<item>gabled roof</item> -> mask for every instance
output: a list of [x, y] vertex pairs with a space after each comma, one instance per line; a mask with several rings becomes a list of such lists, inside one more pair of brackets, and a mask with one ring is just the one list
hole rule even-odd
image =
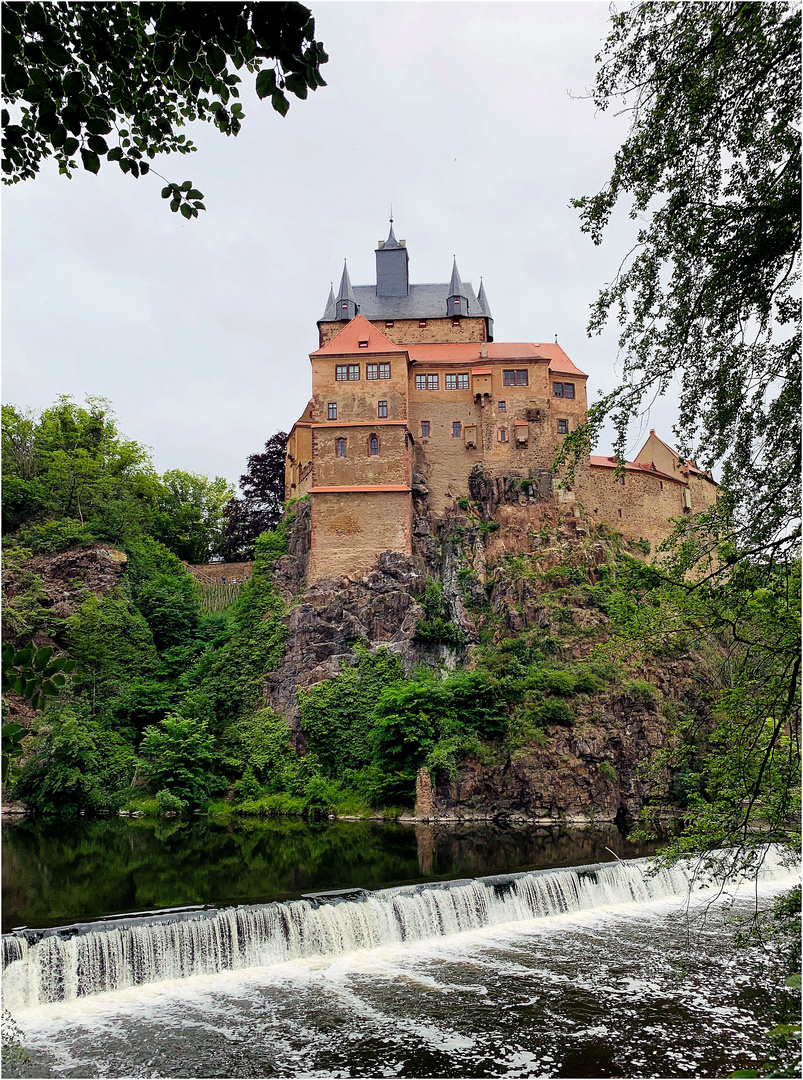
[[[406, 353], [407, 349], [393, 343], [380, 331], [361, 315], [357, 315], [354, 319], [345, 324], [342, 330], [329, 342], [310, 355], [312, 357], [332, 355], [343, 356], [355, 354], [388, 353]], [[359, 342], [369, 343], [361, 347]]]
[[583, 378], [587, 377], [568, 357], [559, 346], [530, 343], [487, 342], [481, 343], [410, 344], [408, 348], [411, 359], [421, 363], [438, 363], [473, 364], [479, 361], [548, 363], [551, 371]]
[[[685, 481], [680, 476], [668, 474], [658, 470], [650, 464], [634, 462], [625, 462], [623, 467], [626, 472], [646, 473], [650, 475], [684, 485]], [[589, 464], [596, 467], [603, 467], [613, 469], [619, 468], [619, 462], [615, 456], [588, 455]]]
[[672, 447], [659, 437], [656, 433], [655, 429], [650, 429], [650, 433], [645, 443], [637, 453], [635, 458], [638, 458], [645, 450], [650, 438], [654, 438], [671, 454], [677, 459], [681, 469], [686, 469], [710, 480], [715, 483], [710, 471], [701, 470], [692, 459], [687, 459], [684, 460], [677, 450]]
[[587, 377], [587, 375], [578, 368], [557, 343], [543, 343], [538, 346], [540, 353], [548, 358], [550, 371], [557, 373], [581, 377]]

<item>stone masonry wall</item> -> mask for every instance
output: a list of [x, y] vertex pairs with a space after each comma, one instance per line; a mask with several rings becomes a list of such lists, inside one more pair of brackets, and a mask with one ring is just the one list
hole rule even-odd
[[391, 492], [378, 490], [369, 492], [324, 493], [312, 494], [312, 530], [308, 572], [308, 582], [364, 574], [372, 571], [381, 552], [411, 553], [412, 506], [409, 491]]

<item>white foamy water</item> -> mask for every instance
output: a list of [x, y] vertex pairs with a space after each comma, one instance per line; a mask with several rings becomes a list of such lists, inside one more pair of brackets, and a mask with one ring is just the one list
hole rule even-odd
[[[358, 898], [332, 902], [300, 901], [192, 913], [188, 916], [112, 923], [106, 927], [49, 933], [35, 941], [36, 934], [4, 936], [4, 1006], [14, 1015], [53, 1002], [72, 1001], [149, 984], [276, 966], [299, 960], [330, 959], [364, 951], [461, 935], [494, 927], [624, 906], [642, 905], [671, 898], [716, 896], [721, 886], [690, 864], [652, 871], [647, 860], [633, 860], [457, 882], [383, 890]], [[788, 886], [795, 882], [795, 869], [785, 864], [778, 849], [766, 851], [758, 881]]]

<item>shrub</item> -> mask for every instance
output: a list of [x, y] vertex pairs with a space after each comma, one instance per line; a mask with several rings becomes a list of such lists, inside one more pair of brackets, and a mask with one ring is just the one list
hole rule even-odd
[[156, 793], [156, 811], [158, 815], [163, 816], [181, 813], [187, 809], [188, 803], [184, 800], [171, 793], [166, 788]]
[[549, 699], [544, 701], [541, 707], [541, 715], [544, 724], [550, 725], [571, 726], [574, 722], [574, 715], [563, 700], [557, 699]]
[[430, 578], [426, 581], [422, 605], [424, 609], [424, 619], [420, 620], [416, 629], [413, 640], [416, 641], [436, 644], [446, 644], [460, 647], [465, 641], [465, 637], [458, 627], [452, 620], [448, 604], [444, 596], [442, 583]]
[[608, 760], [603, 760], [598, 767], [598, 773], [601, 779], [607, 783], [613, 783], [617, 781], [618, 777], [615, 767]]
[[661, 700], [661, 695], [657, 688], [650, 682], [643, 680], [627, 680], [622, 686], [622, 691], [623, 695], [649, 706], [657, 705]]
[[214, 788], [219, 787], [211, 772], [216, 760], [214, 741], [205, 721], [172, 715], [168, 715], [159, 725], [146, 728], [140, 748], [142, 774], [152, 790], [165, 790], [194, 806], [205, 804]]

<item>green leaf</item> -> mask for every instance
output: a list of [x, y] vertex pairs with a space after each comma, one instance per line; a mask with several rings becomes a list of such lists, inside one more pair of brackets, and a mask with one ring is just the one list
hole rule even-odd
[[110, 161], [121, 161], [123, 154], [122, 147], [116, 146], [118, 147], [113, 147], [108, 151], [107, 158]]
[[90, 135], [87, 140], [87, 144], [90, 150], [97, 154], [106, 154], [108, 150], [108, 146], [105, 139], [99, 135]]
[[185, 203], [183, 203], [180, 208], [182, 214], [185, 218], [189, 219], [193, 216], [193, 212], [191, 207]]
[[214, 45], [207, 48], [206, 53], [207, 61], [212, 71], [217, 74], [223, 71], [226, 66], [226, 56], [225, 51]]
[[90, 150], [82, 149], [81, 150], [81, 156], [84, 169], [97, 175], [100, 167], [100, 161], [98, 155]]
[[729, 1078], [756, 1078], [760, 1076], [760, 1073], [756, 1070], [738, 1070], [729, 1074]]
[[69, 137], [65, 139], [62, 149], [64, 153], [68, 158], [74, 155], [78, 149], [79, 145], [78, 140], [72, 137]]
[[307, 85], [302, 76], [294, 73], [287, 76], [286, 83], [288, 89], [301, 99], [306, 99], [308, 91]]
[[165, 73], [170, 69], [172, 62], [174, 51], [173, 45], [169, 41], [161, 40], [155, 45], [153, 60], [154, 66], [158, 72]]
[[66, 130], [64, 126], [60, 124], [58, 124], [51, 134], [50, 139], [53, 146], [57, 149], [61, 148], [64, 146], [66, 139]]
[[112, 129], [111, 125], [105, 120], [96, 117], [88, 120], [86, 126], [88, 131], [94, 135], [104, 135], [110, 133]]
[[46, 647], [38, 650], [33, 660], [33, 665], [34, 669], [40, 672], [44, 670], [52, 656], [53, 651], [53, 647]]
[[785, 980], [785, 985], [790, 988], [797, 989], [801, 989], [801, 973], [796, 973], [788, 976]]
[[71, 54], [61, 45], [55, 42], [49, 41], [45, 41], [42, 45], [42, 50], [46, 58], [52, 63], [61, 67], [65, 66], [73, 61]]
[[283, 93], [279, 90], [278, 90], [272, 94], [272, 107], [283, 116], [285, 116], [289, 109], [289, 102]]
[[20, 65], [8, 69], [10, 70], [3, 75], [5, 89], [10, 93], [15, 93], [24, 89], [29, 84], [29, 78], [26, 69]]
[[73, 97], [79, 93], [82, 89], [84, 80], [80, 71], [73, 70], [65, 74], [63, 81], [64, 91], [68, 97]]
[[180, 200], [176, 198], [172, 201], [170, 205], [171, 211], [176, 212], [178, 211], [181, 205]]
[[204, 199], [203, 193], [198, 190], [192, 187], [188, 192], [186, 198], [189, 199]]
[[260, 71], [257, 76], [256, 83], [256, 91], [259, 98], [262, 99], [273, 95], [276, 90], [276, 77], [274, 69], [268, 68]]

